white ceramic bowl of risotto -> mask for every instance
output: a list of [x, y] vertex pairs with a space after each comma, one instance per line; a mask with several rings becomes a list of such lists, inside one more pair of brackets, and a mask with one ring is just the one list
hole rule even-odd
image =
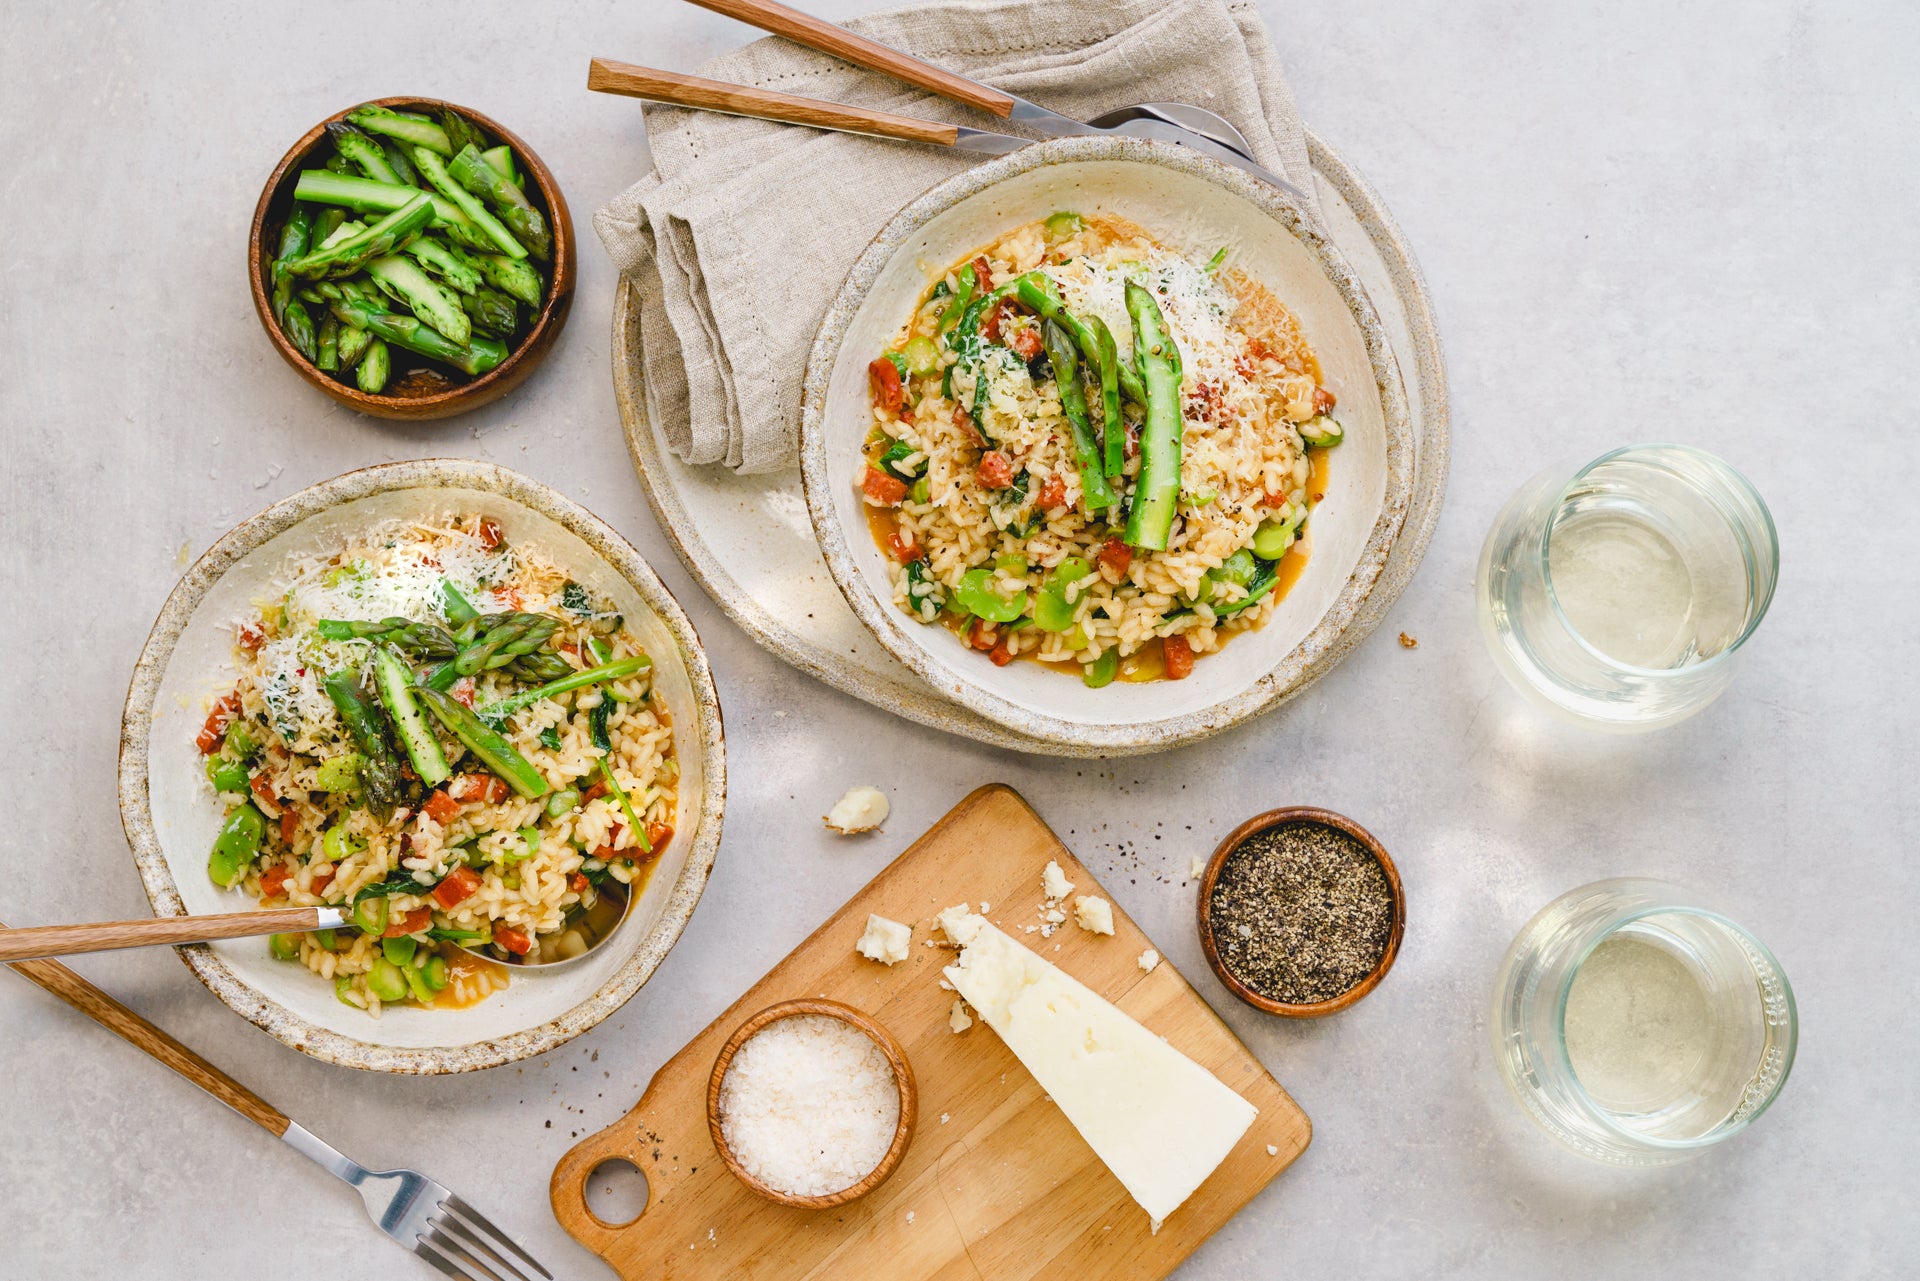
[[[1343, 258], [1287, 195], [1239, 170], [1170, 145], [1125, 138], [1070, 138], [1036, 144], [943, 181], [903, 209], [858, 260], [832, 305], [811, 354], [803, 398], [800, 463], [808, 506], [828, 567], [852, 608], [886, 648], [944, 695], [1022, 734], [1080, 752], [1145, 753], [1201, 739], [1277, 705], [1329, 670], [1346, 651], [1343, 635], [1378, 578], [1409, 506], [1414, 444], [1400, 373], [1375, 310]], [[1321, 366], [1321, 384], [1336, 395], [1345, 440], [1331, 454], [1324, 495], [1311, 509], [1311, 557], [1263, 623], [1198, 659], [1187, 678], [1089, 687], [1074, 675], [1023, 660], [997, 667], [946, 627], [918, 622], [894, 603], [893, 564], [869, 532], [860, 486], [867, 466], [862, 447], [874, 423], [867, 364], [892, 343], [930, 285], [950, 267], [1016, 228], [1063, 210], [1130, 221], [1180, 256], [1202, 264], [1224, 246], [1230, 263], [1289, 309]]]
[[226, 809], [206, 785], [205, 758], [193, 742], [209, 699], [234, 685], [234, 628], [260, 613], [255, 602], [273, 595], [291, 565], [386, 521], [459, 515], [488, 517], [517, 545], [530, 548], [618, 610], [652, 661], [653, 684], [670, 712], [678, 769], [674, 835], [622, 926], [584, 959], [560, 967], [513, 969], [508, 987], [465, 1009], [389, 1006], [378, 1019], [335, 998], [333, 985], [300, 964], [274, 960], [259, 937], [181, 948], [182, 960], [222, 1001], [286, 1044], [326, 1061], [363, 1069], [412, 1074], [450, 1073], [495, 1066], [549, 1050], [599, 1023], [639, 990], [677, 940], [703, 890], [721, 835], [725, 766], [720, 709], [704, 653], [690, 621], [632, 546], [613, 529], [551, 488], [502, 467], [460, 460], [432, 459], [389, 464], [346, 474], [302, 491], [246, 521], [216, 542], [185, 575], [167, 600], [135, 668], [123, 718], [119, 783], [124, 826], [143, 882], [157, 916], [247, 910], [254, 902], [238, 890], [223, 890], [208, 877], [208, 854]]

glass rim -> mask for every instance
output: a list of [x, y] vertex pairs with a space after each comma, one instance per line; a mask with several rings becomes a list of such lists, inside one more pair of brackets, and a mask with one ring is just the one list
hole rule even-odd
[[[1589, 1119], [1618, 1139], [1655, 1151], [1688, 1152], [1712, 1147], [1743, 1131], [1775, 1103], [1791, 1074], [1797, 1054], [1798, 1026], [1797, 1002], [1785, 971], [1769, 948], [1747, 928], [1718, 910], [1683, 901], [1637, 905], [1618, 912], [1577, 956], [1555, 994], [1553, 1012], [1555, 1066], [1563, 1068], [1573, 1101]], [[1588, 1091], [1571, 1064], [1565, 1029], [1567, 1004], [1574, 980], [1597, 948], [1628, 925], [1651, 916], [1682, 914], [1708, 919], [1730, 930], [1745, 946], [1757, 952], [1779, 982], [1786, 1009], [1783, 1061], [1779, 1076], [1763, 1100], [1746, 1113], [1721, 1122], [1700, 1136], [1688, 1139], [1669, 1139], [1648, 1135], [1620, 1124]], [[1642, 880], [1642, 884], [1666, 887], [1664, 882]]]
[[[1617, 447], [1579, 467], [1559, 488], [1554, 507], [1540, 535], [1541, 572], [1547, 596], [1557, 619], [1578, 645], [1596, 660], [1639, 678], [1656, 681], [1684, 675], [1694, 677], [1730, 659], [1752, 635], [1769, 610], [1777, 585], [1780, 558], [1777, 529], [1764, 498], [1742, 472], [1714, 453], [1691, 445], [1655, 441]], [[1625, 457], [1655, 451], [1668, 451], [1689, 455], [1715, 469], [1752, 503], [1765, 536], [1764, 547], [1750, 548], [1754, 553], [1764, 552], [1770, 570], [1765, 589], [1738, 636], [1717, 654], [1681, 667], [1651, 668], [1624, 662], [1600, 650], [1570, 621], [1559, 598], [1552, 571], [1551, 540], [1568, 494], [1597, 469]], [[1740, 542], [1749, 544], [1745, 531], [1739, 531]]]

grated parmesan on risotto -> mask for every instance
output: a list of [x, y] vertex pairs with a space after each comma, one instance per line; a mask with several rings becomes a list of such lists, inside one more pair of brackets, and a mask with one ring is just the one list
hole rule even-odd
[[237, 686], [213, 704], [197, 742], [226, 813], [208, 873], [269, 906], [334, 906], [350, 913], [350, 928], [270, 938], [271, 952], [332, 982], [338, 998], [377, 1017], [385, 1005], [465, 1006], [507, 985], [507, 964], [577, 955], [623, 895], [638, 894], [673, 833], [677, 772], [669, 713], [653, 693], [648, 657], [612, 608], [488, 518], [469, 515], [381, 524], [287, 567], [279, 591], [236, 629]]
[[[1326, 449], [1342, 438], [1317, 359], [1287, 309], [1264, 287], [1221, 261], [1194, 262], [1125, 220], [1063, 212], [1015, 229], [936, 280], [888, 350], [869, 367], [874, 403], [861, 486], [875, 537], [892, 562], [894, 603], [923, 623], [945, 625], [1000, 665], [1022, 656], [1077, 673], [1090, 685], [1187, 676], [1194, 659], [1265, 620], [1306, 563], [1308, 513], [1323, 492]], [[1149, 367], [1164, 356], [1172, 368], [1165, 432], [1151, 431]], [[1139, 298], [1173, 348], [1137, 351]], [[1103, 378], [1108, 364], [1122, 394], [1110, 426]], [[1178, 501], [1153, 502], [1154, 478]], [[1113, 338], [1108, 358], [1096, 342], [1103, 330]]]

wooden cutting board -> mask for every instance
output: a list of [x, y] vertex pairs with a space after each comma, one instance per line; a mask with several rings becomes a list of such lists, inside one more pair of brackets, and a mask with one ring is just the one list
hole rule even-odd
[[[1056, 859], [1079, 893], [1107, 894], [1015, 791], [996, 784], [968, 796], [661, 1069], [627, 1117], [573, 1147], [557, 1165], [549, 1189], [557, 1218], [569, 1232], [629, 1279], [803, 1278], [1018, 1281], [1043, 1276], [1141, 1281], [1166, 1275], [1298, 1156], [1311, 1139], [1307, 1117], [1169, 962], [1143, 973], [1137, 959], [1152, 943], [1117, 907], [1112, 938], [1061, 924], [1047, 940], [1023, 927], [1040, 924], [1042, 869]], [[954, 994], [938, 986], [953, 949], [927, 946], [937, 911], [961, 902], [990, 904], [988, 918], [1202, 1064], [1259, 1109], [1259, 1116], [1219, 1169], [1153, 1234], [1142, 1211], [992, 1030], [979, 1022], [958, 1036], [947, 1025]], [[807, 1211], [778, 1206], [748, 1191], [730, 1175], [711, 1143], [704, 1111], [709, 1077], [722, 1043], [746, 1018], [777, 1001], [818, 995], [871, 1013], [903, 1043], [919, 1084], [919, 1124], [901, 1167], [871, 1195], [834, 1209]], [[648, 1204], [639, 1218], [624, 1226], [603, 1222], [587, 1207], [585, 1184], [591, 1170], [612, 1157], [633, 1161], [648, 1181]], [[870, 912], [914, 925], [911, 956], [890, 968], [853, 951]]]

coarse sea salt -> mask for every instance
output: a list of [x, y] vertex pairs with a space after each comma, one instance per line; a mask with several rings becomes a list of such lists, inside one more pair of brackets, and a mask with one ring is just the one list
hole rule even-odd
[[722, 1083], [719, 1101], [723, 1133], [736, 1159], [754, 1178], [779, 1191], [798, 1196], [827, 1196], [855, 1184], [879, 1165], [891, 1143], [899, 1121], [900, 1090], [882, 1050], [862, 1030], [840, 1019], [819, 1015], [796, 1015], [768, 1025], [744, 1042], [735, 1053]]

